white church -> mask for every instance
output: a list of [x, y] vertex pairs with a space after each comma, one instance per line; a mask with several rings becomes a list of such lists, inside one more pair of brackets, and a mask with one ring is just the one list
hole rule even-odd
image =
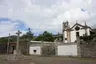
[[63, 24], [63, 42], [66, 43], [75, 42], [77, 40], [77, 36], [82, 36], [86, 35], [89, 36], [91, 31], [92, 31], [91, 27], [87, 26], [85, 22], [85, 25], [80, 25], [82, 24], [77, 23], [71, 27], [70, 26], [68, 20], [67, 22], [63, 22], [62, 26]]
[[[56, 56], [79, 56], [80, 55], [80, 51], [78, 46], [78, 43], [76, 43], [77, 37], [87, 35], [87, 36], [90, 35], [90, 32], [92, 31], [91, 27], [88, 26], [88, 27], [86, 23], [84, 25], [81, 25], [81, 24], [77, 23], [73, 25], [71, 28], [68, 21], [67, 22], [64, 22], [62, 23], [62, 32], [63, 32], [63, 42], [42, 42], [42, 41], [31, 41], [30, 46], [29, 46], [29, 53], [30, 55], [42, 55], [44, 52], [45, 54], [50, 54], [52, 51], [54, 51], [54, 53], [52, 53], [52, 55], [56, 55]], [[49, 47], [49, 48], [47, 46], [53, 45], [51, 46], [52, 48]], [[45, 52], [42, 50], [45, 49]], [[45, 53], [45, 52], [48, 52], [48, 53]], [[46, 47], [44, 48], [44, 46]]]

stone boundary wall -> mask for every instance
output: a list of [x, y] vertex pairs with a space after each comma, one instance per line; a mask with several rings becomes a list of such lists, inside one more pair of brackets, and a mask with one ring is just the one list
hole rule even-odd
[[0, 43], [0, 54], [6, 54], [7, 52], [7, 44], [5, 43]]
[[93, 57], [94, 58], [95, 57], [96, 59], [96, 42], [89, 42], [91, 43], [84, 42], [80, 42], [78, 45], [78, 56], [81, 57]]

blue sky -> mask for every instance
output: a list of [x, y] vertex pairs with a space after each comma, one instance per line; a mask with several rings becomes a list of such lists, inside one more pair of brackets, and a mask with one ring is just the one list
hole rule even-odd
[[10, 19], [8, 18], [0, 18], [0, 21], [10, 21]]
[[96, 0], [0, 0], [0, 28], [1, 26], [0, 31], [1, 34], [0, 37], [5, 36], [7, 36], [9, 32], [13, 35], [15, 34], [17, 30], [21, 30], [23, 35], [28, 30], [26, 29], [31, 28], [32, 32], [36, 35], [37, 35], [43, 32], [43, 31], [47, 31], [51, 32], [55, 34], [59, 32], [62, 33], [62, 22], [68, 20], [70, 22], [71, 26], [75, 24], [77, 19], [78, 21], [78, 23], [84, 24], [85, 21], [87, 21], [87, 24], [91, 26], [96, 27], [95, 24], [96, 26]]
[[0, 18], [0, 22], [2, 23], [3, 22], [7, 23], [8, 22], [12, 24], [16, 23], [14, 26], [15, 29], [19, 30], [23, 30], [27, 31], [29, 27], [27, 27], [25, 23], [22, 22], [24, 21], [16, 20], [15, 21], [8, 18]]

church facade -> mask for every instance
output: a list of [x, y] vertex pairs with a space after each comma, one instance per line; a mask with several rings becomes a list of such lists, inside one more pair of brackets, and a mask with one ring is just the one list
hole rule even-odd
[[63, 33], [63, 42], [66, 43], [75, 42], [76, 41], [78, 36], [82, 36], [87, 35], [85, 36], [90, 36], [90, 32], [92, 31], [91, 27], [87, 26], [85, 22], [85, 25], [80, 25], [82, 24], [77, 23], [71, 27], [70, 26], [68, 20], [67, 22], [63, 22], [62, 26], [63, 24], [63, 31], [62, 29]]

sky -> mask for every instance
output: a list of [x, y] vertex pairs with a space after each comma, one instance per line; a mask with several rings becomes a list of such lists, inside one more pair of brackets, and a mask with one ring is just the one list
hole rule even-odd
[[58, 33], [58, 32], [62, 33], [62, 24], [63, 20], [64, 22], [68, 20], [70, 22], [71, 26], [75, 24], [77, 19], [77, 23], [84, 24], [86, 20], [87, 24], [93, 28], [95, 28], [96, 22], [96, 0], [0, 0], [0, 37], [8, 36], [9, 33], [11, 33], [11, 35], [16, 35], [17, 30], [20, 30], [22, 33], [23, 34], [27, 32], [29, 27], [30, 29], [31, 27], [31, 29], [35, 36], [36, 35], [37, 35], [43, 32], [44, 31], [48, 31], [54, 34]]

